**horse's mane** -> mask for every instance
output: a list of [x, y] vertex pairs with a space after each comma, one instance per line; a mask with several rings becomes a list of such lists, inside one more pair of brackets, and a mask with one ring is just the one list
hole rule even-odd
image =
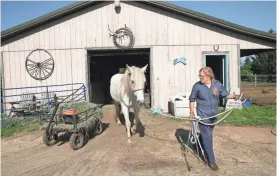
[[131, 93], [130, 79], [131, 77], [130, 72], [128, 70], [127, 68], [121, 79], [121, 92], [123, 96], [125, 93], [129, 93], [127, 94]]

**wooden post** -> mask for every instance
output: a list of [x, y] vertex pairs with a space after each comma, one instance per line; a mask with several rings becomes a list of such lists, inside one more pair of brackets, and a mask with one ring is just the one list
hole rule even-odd
[[255, 75], [255, 89], [257, 85], [257, 75], [255, 73], [254, 77]]

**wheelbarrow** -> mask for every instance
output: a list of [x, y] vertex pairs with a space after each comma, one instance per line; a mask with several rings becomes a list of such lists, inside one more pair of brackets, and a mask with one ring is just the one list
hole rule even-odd
[[[102, 134], [103, 128], [102, 123], [99, 116], [96, 116], [94, 112], [100, 107], [98, 106], [94, 107], [79, 113], [77, 109], [66, 109], [60, 108], [60, 113], [56, 114], [58, 108], [60, 103], [56, 105], [45, 132], [43, 136], [43, 143], [48, 146], [51, 146], [55, 144], [59, 141], [59, 136], [58, 138], [59, 133], [66, 133], [70, 138], [69, 142], [70, 146], [73, 150], [77, 150], [83, 147], [86, 142], [88, 141], [90, 136], [94, 136]], [[81, 118], [80, 115], [86, 113], [86, 118]], [[58, 118], [59, 115], [59, 120]]]

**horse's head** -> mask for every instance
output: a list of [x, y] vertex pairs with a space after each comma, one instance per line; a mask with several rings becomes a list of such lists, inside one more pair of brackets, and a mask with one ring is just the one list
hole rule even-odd
[[137, 98], [137, 102], [140, 106], [143, 102], [144, 104], [144, 93], [145, 85], [146, 81], [145, 74], [148, 64], [142, 68], [134, 67], [135, 66], [130, 67], [127, 65], [126, 64], [128, 73], [129, 71], [130, 77], [130, 87], [134, 94]]

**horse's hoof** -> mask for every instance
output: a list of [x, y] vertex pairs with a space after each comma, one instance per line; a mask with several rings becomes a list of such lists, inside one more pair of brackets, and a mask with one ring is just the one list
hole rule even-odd
[[118, 119], [116, 122], [118, 126], [121, 126], [122, 125], [120, 121]]
[[128, 144], [131, 144], [132, 142], [131, 138], [130, 140], [129, 138], [127, 141]]

